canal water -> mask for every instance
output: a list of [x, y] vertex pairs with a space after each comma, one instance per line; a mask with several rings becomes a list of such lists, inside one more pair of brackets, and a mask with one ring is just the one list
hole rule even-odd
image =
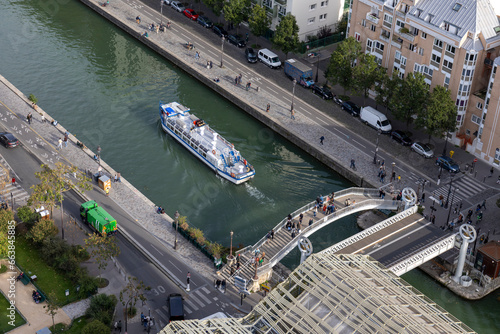
[[[229, 231], [234, 231], [233, 245], [246, 245], [255, 242], [290, 212], [312, 200], [318, 195], [352, 186], [349, 182], [327, 168], [302, 151], [199, 83], [75, 0], [58, 2], [20, 1], [0, 0], [0, 73], [26, 94], [34, 93], [39, 100], [39, 105], [91, 148], [101, 146], [103, 159], [117, 170], [152, 201], [164, 207], [171, 216], [177, 210], [187, 216], [190, 224], [203, 230], [208, 239], [229, 245]], [[229, 140], [257, 170], [255, 179], [243, 185], [237, 186], [222, 180], [183, 148], [165, 135], [159, 126], [158, 100], [181, 102], [202, 118], [224, 137]], [[418, 289], [480, 333], [496, 333], [495, 321], [498, 294], [473, 303], [460, 300], [417, 269], [403, 277]], [[316, 252], [357, 232], [355, 217], [348, 217], [311, 237]], [[283, 262], [290, 267], [297, 266], [298, 252], [292, 252]]]

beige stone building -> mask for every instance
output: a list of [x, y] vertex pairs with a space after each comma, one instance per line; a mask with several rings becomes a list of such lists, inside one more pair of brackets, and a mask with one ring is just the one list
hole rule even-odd
[[387, 68], [389, 73], [397, 69], [402, 77], [412, 72], [422, 72], [431, 89], [437, 85], [442, 85], [450, 90], [457, 107], [456, 132], [449, 135], [449, 139], [453, 144], [458, 145], [476, 156], [498, 167], [500, 162], [500, 77], [494, 78], [500, 63], [500, 0], [351, 0], [349, 15], [348, 36], [353, 36], [361, 42], [364, 51], [375, 55], [381, 65]]

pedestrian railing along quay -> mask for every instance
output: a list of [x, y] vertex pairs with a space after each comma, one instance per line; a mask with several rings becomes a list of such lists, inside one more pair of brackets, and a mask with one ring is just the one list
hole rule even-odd
[[388, 267], [388, 268], [397, 275], [400, 276], [409, 271], [415, 268], [445, 252], [451, 249], [455, 246], [455, 242], [457, 233], [445, 236], [440, 238], [433, 243], [422, 250], [414, 252], [404, 259], [403, 259]]
[[[335, 200], [338, 201], [338, 199], [346, 197], [361, 196], [368, 198], [373, 198], [379, 196], [379, 190], [374, 188], [364, 188], [352, 187], [335, 192]], [[258, 241], [258, 242], [253, 245], [250, 245], [234, 253], [237, 255], [240, 254], [254, 253], [258, 249], [265, 243], [267, 239], [267, 234]], [[314, 208], [316, 204], [315, 200], [291, 213], [291, 215], [294, 219], [302, 213], [308, 212]], [[281, 221], [279, 222], [273, 230], [275, 234], [280, 231], [287, 223], [287, 216]]]
[[336, 253], [345, 248], [357, 242], [394, 224], [416, 213], [417, 213], [417, 206], [413, 206], [379, 223], [356, 234], [320, 252], [323, 253]]
[[[333, 213], [328, 215], [311, 225], [306, 227], [296, 236], [285, 245], [275, 254], [271, 256], [266, 264], [257, 269], [257, 275], [259, 276], [269, 271], [273, 267], [295, 247], [300, 237], [307, 237], [324, 227], [333, 222], [344, 217], [356, 212], [374, 209], [376, 208], [381, 209], [395, 210], [399, 208], [401, 204], [401, 201], [394, 200], [374, 199], [365, 199], [367, 200], [359, 201], [352, 205], [339, 209]], [[353, 194], [349, 194], [349, 196], [354, 196]], [[284, 226], [280, 226], [281, 229]], [[338, 198], [337, 195], [334, 197]], [[315, 206], [313, 205], [311, 209]]]

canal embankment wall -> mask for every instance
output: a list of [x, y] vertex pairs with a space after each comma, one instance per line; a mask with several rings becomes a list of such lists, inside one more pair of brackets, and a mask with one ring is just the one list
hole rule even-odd
[[[194, 78], [249, 114], [275, 132], [288, 140], [351, 182], [361, 187], [376, 187], [377, 181], [370, 158], [363, 152], [332, 133], [327, 134], [325, 129], [304, 115], [296, 115], [297, 121], [291, 122], [289, 106], [283, 106], [283, 101], [271, 92], [267, 92], [254, 86], [249, 91], [234, 84], [233, 78], [239, 74], [226, 68], [219, 68], [220, 61], [202, 56], [199, 60], [195, 59], [193, 50], [189, 51], [183, 46], [185, 42], [168, 30], [164, 33], [157, 34], [150, 32], [147, 38], [142, 36], [148, 24], [136, 24], [135, 17], [140, 13], [123, 2], [115, 2], [103, 8], [98, 1], [88, 0], [79, 0], [84, 4], [147, 46]], [[354, 157], [366, 157], [366, 159], [357, 159], [356, 164], [356, 171], [350, 168], [350, 160]], [[327, 138], [326, 145], [319, 147], [319, 138], [323, 135]], [[216, 64], [213, 68], [208, 70], [205, 65], [208, 60]], [[267, 103], [271, 104], [271, 113], [265, 113]], [[366, 174], [373, 174], [374, 178], [365, 178]], [[220, 84], [214, 81], [215, 76], [220, 78]], [[151, 22], [143, 18], [143, 22]], [[290, 94], [284, 90], [282, 94]]]

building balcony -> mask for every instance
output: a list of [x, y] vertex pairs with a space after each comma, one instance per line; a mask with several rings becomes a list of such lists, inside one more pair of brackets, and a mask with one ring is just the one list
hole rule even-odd
[[390, 42], [390, 33], [383, 32], [380, 36], [380, 40], [382, 40], [386, 42]]
[[396, 10], [395, 12], [397, 16], [402, 17], [400, 18], [405, 19], [406, 15], [407, 14], [399, 10]]
[[391, 45], [396, 47], [400, 49], [401, 49], [403, 41], [400, 37], [396, 36], [393, 36], [391, 43]]
[[487, 89], [485, 88], [484, 88], [472, 94], [475, 96], [483, 100], [487, 99], [486, 98]]
[[366, 14], [366, 19], [376, 24], [377, 25], [379, 21], [379, 17], [374, 13], [373, 13], [370, 12]]

